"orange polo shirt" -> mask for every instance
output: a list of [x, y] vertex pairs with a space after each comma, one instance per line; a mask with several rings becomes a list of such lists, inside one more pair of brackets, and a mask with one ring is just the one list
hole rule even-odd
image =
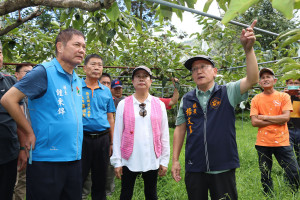
[[[251, 104], [250, 116], [257, 115], [265, 115], [272, 116], [281, 115], [283, 111], [288, 110], [292, 111], [293, 109], [291, 102], [290, 96], [286, 93], [275, 91], [274, 93], [267, 95], [263, 93], [258, 94], [252, 99]], [[287, 124], [286, 122], [284, 125], [271, 125], [264, 127], [259, 128], [257, 136], [256, 145], [261, 146], [277, 147], [278, 146], [290, 146], [289, 139], [289, 134]]]

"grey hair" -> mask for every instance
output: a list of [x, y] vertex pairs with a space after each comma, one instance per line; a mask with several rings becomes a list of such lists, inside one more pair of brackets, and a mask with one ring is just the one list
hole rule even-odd
[[2, 51], [2, 44], [0, 40], [0, 48]]

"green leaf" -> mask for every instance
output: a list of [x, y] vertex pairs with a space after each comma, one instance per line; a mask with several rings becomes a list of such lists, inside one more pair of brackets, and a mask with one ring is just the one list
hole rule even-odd
[[168, 78], [164, 76], [161, 77], [163, 77], [162, 82], [162, 87], [165, 87], [168, 80]]
[[73, 20], [73, 23], [72, 24], [74, 29], [75, 29], [79, 30], [81, 26], [79, 21], [77, 20]]
[[119, 20], [119, 24], [124, 27], [128, 29], [131, 27], [123, 21], [121, 20]]
[[59, 27], [59, 23], [56, 21], [51, 21], [51, 25], [58, 27]]
[[161, 14], [166, 18], [171, 19], [172, 15], [172, 8], [168, 6], [161, 5], [160, 8]]
[[213, 1], [214, 0], [207, 0], [207, 1], [204, 6], [203, 11], [203, 12], [207, 12], [210, 6]]
[[296, 34], [300, 32], [300, 29], [295, 29], [291, 30], [287, 32], [285, 32], [279, 35], [277, 39], [278, 40], [279, 40], [287, 36]]
[[224, 10], [226, 12], [228, 8], [227, 4], [228, 5], [230, 1], [231, 0], [217, 0], [218, 4], [222, 10]]
[[131, 0], [124, 0], [126, 7], [129, 12], [131, 11]]
[[284, 47], [288, 45], [298, 41], [299, 39], [300, 41], [300, 31], [299, 33], [286, 39], [280, 46], [280, 47]]
[[297, 62], [293, 59], [289, 57], [286, 57], [279, 60], [279, 61], [274, 64], [279, 65], [280, 65], [288, 63], [295, 63]]
[[224, 24], [228, 23], [231, 20], [240, 14], [244, 13], [248, 8], [259, 1], [260, 0], [231, 0], [230, 3], [229, 8], [225, 14], [221, 22]]
[[291, 19], [293, 17], [294, 1], [295, 0], [273, 0], [272, 3], [272, 7], [276, 9], [282, 13], [287, 19]]
[[119, 57], [117, 56], [119, 56], [119, 51], [117, 47], [115, 46], [113, 46], [113, 48], [115, 56]]
[[293, 79], [293, 80], [298, 79], [300, 78], [300, 70], [292, 70], [294, 71], [290, 71], [284, 74], [280, 79], [280, 80], [284, 80]]
[[113, 38], [115, 36], [116, 32], [114, 29], [110, 29], [107, 33], [107, 35], [109, 38]]
[[116, 42], [121, 49], [124, 49], [124, 46], [122, 41], [116, 41]]
[[106, 35], [105, 35], [101, 33], [99, 34], [98, 35], [98, 39], [104, 44], [106, 44], [107, 40], [106, 39]]
[[193, 8], [194, 10], [194, 6], [196, 2], [193, 0], [185, 0], [185, 1], [187, 4], [189, 8]]
[[142, 27], [141, 22], [142, 24], [141, 20], [137, 19], [139, 18], [134, 18], [135, 27], [138, 32], [142, 32]]
[[88, 44], [92, 43], [90, 42], [94, 40], [96, 35], [96, 31], [93, 29], [91, 29], [87, 35], [87, 44]]
[[286, 64], [283, 68], [281, 72], [285, 72], [283, 73], [288, 72], [294, 70], [300, 70], [300, 63], [295, 63], [291, 64]]
[[120, 14], [120, 12], [117, 2], [114, 2], [112, 6], [108, 9], [107, 9], [106, 13], [108, 18], [112, 21], [115, 22], [118, 18]]
[[109, 45], [111, 44], [112, 38], [107, 38], [106, 44]]
[[64, 22], [68, 17], [69, 16], [65, 10], [61, 13], [60, 20], [62, 22]]
[[127, 37], [122, 34], [124, 33], [118, 32], [118, 36], [122, 39], [123, 42], [128, 43], [129, 41]]
[[300, 0], [295, 0], [294, 7], [294, 9], [300, 9]]
[[174, 9], [175, 12], [178, 18], [182, 21], [183, 17], [183, 11], [182, 11], [178, 9]]

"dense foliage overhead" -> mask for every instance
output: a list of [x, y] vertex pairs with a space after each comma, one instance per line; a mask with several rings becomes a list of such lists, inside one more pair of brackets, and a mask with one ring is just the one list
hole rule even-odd
[[[5, 62], [21, 62], [26, 61], [37, 63], [51, 59], [54, 55], [54, 41], [57, 34], [60, 30], [70, 27], [78, 29], [86, 35], [87, 53], [98, 53], [105, 58], [105, 65], [134, 67], [142, 64], [155, 68], [155, 76], [161, 85], [166, 85], [166, 81], [172, 74], [184, 80], [190, 73], [183, 68], [182, 61], [187, 57], [198, 54], [208, 54], [213, 56], [223, 71], [218, 79], [221, 81], [236, 80], [244, 76], [244, 70], [226, 70], [231, 67], [235, 67], [244, 64], [245, 58], [238, 39], [241, 28], [230, 25], [224, 26], [215, 20], [199, 17], [199, 24], [203, 25], [203, 32], [196, 35], [196, 40], [180, 43], [172, 41], [172, 37], [178, 37], [186, 40], [186, 35], [178, 32], [175, 26], [168, 23], [174, 13], [182, 19], [183, 11], [160, 5], [147, 0], [138, 1], [124, 0], [104, 0], [96, 1], [86, 0], [62, 1], [58, 0], [50, 1], [45, 0], [41, 1], [10, 0], [0, 2], [1, 26], [0, 30], [1, 40], [3, 44]], [[225, 13], [225, 17], [230, 20], [245, 10], [246, 14], [239, 18], [249, 23], [257, 14], [259, 19], [258, 27], [268, 29], [275, 22], [274, 32], [287, 31], [270, 45], [270, 41], [275, 39], [259, 35], [255, 47], [259, 61], [265, 61], [290, 57], [297, 55], [299, 35], [299, 29], [289, 30], [295, 27], [292, 22], [285, 19], [274, 10], [274, 0], [272, 2], [272, 9], [269, 2], [268, 8], [255, 3], [257, 1], [223, 0], [217, 0], [218, 5]], [[293, 66], [291, 76], [296, 77], [299, 73], [299, 62], [293, 63], [289, 60], [282, 60], [277, 68], [283, 73], [288, 74], [284, 68], [289, 69]], [[180, 0], [176, 1], [166, 0], [173, 3], [193, 8], [198, 0]], [[110, 69], [107, 71], [120, 75], [125, 75], [130, 71]], [[212, 0], [208, 0], [203, 10], [207, 12]], [[297, 8], [299, 0], [289, 1], [293, 3], [293, 8]], [[191, 85], [192, 81], [185, 81], [183, 85]], [[285, 4], [281, 5], [288, 10], [293, 11]], [[11, 3], [8, 10], [6, 5], [9, 1]], [[239, 11], [232, 13], [233, 8]], [[202, 48], [205, 43], [208, 48]], [[18, 7], [14, 6], [19, 3]], [[159, 20], [159, 23], [154, 20]]]

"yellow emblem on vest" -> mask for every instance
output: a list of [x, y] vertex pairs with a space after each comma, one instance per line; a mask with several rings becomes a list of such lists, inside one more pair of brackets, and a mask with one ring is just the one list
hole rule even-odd
[[214, 97], [210, 102], [210, 106], [215, 109], [216, 109], [220, 106], [221, 102], [221, 99], [217, 97]]

